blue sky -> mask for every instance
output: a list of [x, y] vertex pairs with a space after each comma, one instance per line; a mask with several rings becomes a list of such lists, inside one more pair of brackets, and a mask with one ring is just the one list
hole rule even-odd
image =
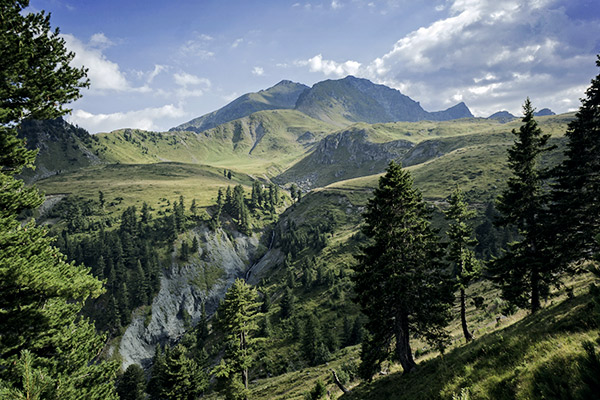
[[83, 98], [72, 104], [73, 112], [67, 119], [95, 133], [130, 127], [152, 130], [164, 130], [219, 108], [242, 94], [267, 88], [284, 79], [311, 85], [325, 79], [338, 79], [350, 74], [394, 87], [419, 102], [427, 111], [437, 111], [464, 101], [476, 116], [487, 116], [500, 109], [519, 114], [525, 97], [529, 96], [537, 109], [548, 107], [558, 113], [577, 109], [590, 81], [598, 72], [595, 66], [596, 54], [600, 53], [600, 3], [596, 0], [439, 0], [425, 1], [403, 0], [329, 0], [325, 1], [249, 0], [144, 0], [31, 0], [29, 9], [51, 11], [53, 26], [58, 26], [70, 49], [76, 53], [74, 64], [88, 66], [91, 89], [83, 91]]

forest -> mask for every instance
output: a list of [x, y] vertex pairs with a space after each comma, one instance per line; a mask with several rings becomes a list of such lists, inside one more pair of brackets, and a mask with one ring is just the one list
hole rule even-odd
[[[33, 185], [25, 182], [45, 139], [35, 131], [43, 120], [61, 132], [61, 155], [83, 146], [96, 157], [134, 147], [136, 157], [148, 157], [162, 143], [172, 151], [188, 133], [167, 135], [125, 131], [105, 140], [77, 128], [73, 137], [59, 127], [68, 107], [90, 83], [85, 69], [70, 66], [73, 56], [44, 12], [23, 14], [27, 0], [2, 4], [0, 124], [0, 397], [8, 399], [141, 399], [366, 398], [557, 398], [592, 399], [600, 389], [600, 86], [600, 74], [593, 78], [578, 111], [567, 121], [537, 116], [531, 100], [524, 99], [523, 117], [501, 133], [507, 144], [500, 155], [507, 168], [483, 193], [450, 180], [443, 195], [433, 200], [418, 164], [403, 166], [400, 158], [390, 160], [383, 171], [310, 189], [302, 179], [285, 181], [252, 160], [247, 168], [208, 164], [199, 167], [181, 163], [78, 165], [84, 159], [68, 156], [73, 170], [61, 170]], [[115, 189], [123, 175], [132, 175], [128, 167], [155, 184], [161, 176], [178, 190], [161, 192], [141, 186], [135, 202], [129, 190]], [[108, 176], [106, 185], [85, 182], [86, 167], [96, 176]], [[42, 211], [52, 195], [59, 200], [46, 211]], [[475, 181], [483, 172], [469, 171]], [[460, 133], [450, 139], [467, 141]], [[174, 292], [184, 299], [173, 303]]]

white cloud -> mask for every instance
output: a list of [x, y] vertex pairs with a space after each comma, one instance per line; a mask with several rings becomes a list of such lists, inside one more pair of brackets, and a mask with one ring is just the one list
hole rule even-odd
[[310, 72], [320, 72], [327, 76], [332, 75], [340, 77], [347, 75], [354, 75], [359, 72], [361, 65], [359, 62], [350, 60], [340, 63], [330, 60], [324, 60], [322, 54], [319, 54], [307, 60], [297, 62], [298, 65], [308, 65]]
[[179, 49], [180, 54], [185, 57], [193, 57], [201, 59], [210, 59], [214, 57], [215, 53], [206, 47], [215, 39], [209, 35], [205, 34], [200, 34], [195, 36], [196, 37], [185, 42]]
[[77, 67], [84, 66], [89, 69], [88, 74], [90, 81], [90, 88], [93, 90], [107, 90], [124, 91], [132, 89], [124, 74], [121, 71], [118, 64], [107, 59], [100, 49], [96, 47], [99, 43], [105, 43], [109, 40], [102, 34], [95, 34], [89, 44], [85, 44], [74, 36], [69, 34], [61, 34], [61, 37], [65, 39], [67, 48], [76, 54], [71, 64]]
[[[577, 107], [577, 99], [583, 95], [582, 89], [595, 74], [594, 61], [600, 35], [600, 16], [587, 15], [575, 19], [571, 6], [577, 13], [583, 0], [516, 0], [508, 1], [486, 0], [455, 0], [445, 2], [443, 9], [449, 12], [440, 19], [400, 37], [388, 52], [362, 65], [355, 61], [340, 62], [324, 59], [322, 54], [296, 64], [327, 76], [358, 75], [398, 89], [419, 102], [429, 111], [444, 109], [462, 100], [478, 115], [486, 116], [502, 108], [519, 113], [525, 98], [529, 95], [537, 108], [549, 107], [559, 113]], [[573, 98], [572, 104], [563, 100]], [[437, 11], [443, 11], [439, 5]]]
[[179, 119], [186, 115], [182, 107], [169, 104], [161, 107], [151, 108], [147, 108], [140, 110], [107, 114], [95, 114], [82, 110], [74, 110], [72, 114], [67, 118], [69, 122], [76, 124], [94, 133], [101, 132], [109, 132], [117, 129], [126, 128], [134, 128], [146, 130], [151, 130], [166, 129], [166, 127], [160, 127], [155, 123], [159, 120], [164, 124], [166, 119]]
[[202, 85], [208, 89], [211, 85], [210, 80], [206, 78], [202, 78], [185, 72], [180, 72], [173, 75], [174, 80], [177, 85], [185, 87], [190, 86], [195, 86]]
[[159, 75], [162, 72], [168, 69], [168, 67], [164, 65], [155, 64], [154, 68], [148, 75], [147, 80], [147, 84], [151, 84], [155, 77]]
[[252, 71], [252, 74], [256, 76], [263, 76], [264, 74], [264, 69], [262, 67], [256, 66], [255, 66]]
[[244, 42], [244, 40], [243, 38], [239, 38], [237, 39], [233, 42], [231, 46], [232, 48], [236, 48]]
[[103, 49], [114, 45], [114, 42], [112, 41], [107, 37], [106, 37], [104, 33], [100, 32], [101, 33], [96, 33], [91, 36], [89, 44], [92, 47], [100, 48]]
[[336, 9], [338, 9], [342, 7], [341, 3], [337, 0], [332, 0], [331, 3], [331, 8], [335, 10]]

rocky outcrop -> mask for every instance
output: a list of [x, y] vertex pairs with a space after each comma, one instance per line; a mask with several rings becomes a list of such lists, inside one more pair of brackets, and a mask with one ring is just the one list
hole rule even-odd
[[200, 244], [198, 253], [190, 257], [189, 261], [183, 264], [179, 262], [174, 253], [171, 265], [163, 271], [160, 290], [154, 299], [151, 308], [151, 314], [134, 316], [121, 340], [119, 351], [123, 360], [123, 369], [134, 362], [146, 366], [151, 362], [156, 345], [175, 341], [181, 337], [189, 327], [197, 324], [201, 317], [203, 302], [208, 314], [212, 315], [226, 292], [236, 278], [243, 277], [254, 256], [258, 246], [258, 237], [249, 237], [236, 233], [230, 235], [221, 230], [214, 232], [205, 228], [198, 228], [188, 233], [197, 237]]
[[354, 128], [335, 134], [329, 135], [320, 142], [312, 153], [276, 178], [276, 182], [295, 182], [305, 190], [326, 185], [336, 181], [375, 174], [383, 171], [391, 160], [400, 160], [415, 144], [404, 140], [397, 140], [384, 143], [377, 143], [370, 141], [368, 128]]

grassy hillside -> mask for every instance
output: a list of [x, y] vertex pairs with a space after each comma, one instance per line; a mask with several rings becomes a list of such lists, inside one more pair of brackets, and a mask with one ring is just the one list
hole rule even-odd
[[74, 126], [60, 119], [40, 121], [34, 120], [25, 120], [19, 128], [19, 136], [26, 140], [27, 148], [39, 150], [35, 162], [35, 169], [25, 169], [20, 176], [27, 182], [31, 182], [62, 172], [75, 170], [100, 163], [99, 158], [88, 149], [96, 138], [83, 129]]
[[[446, 165], [439, 165], [439, 172], [449, 174], [446, 178], [452, 180], [452, 174], [460, 181], [468, 181], [473, 179], [473, 174], [489, 174], [486, 184], [492, 185], [502, 174], [502, 164], [506, 154], [505, 150], [515, 141], [511, 131], [520, 127], [519, 121], [508, 124], [482, 119], [466, 119], [442, 122], [423, 121], [414, 123], [405, 122], [373, 125], [358, 124], [325, 138], [316, 146], [314, 151], [277, 177], [278, 182], [295, 182], [305, 188], [312, 188], [358, 177], [382, 173], [391, 160], [401, 161], [405, 166], [421, 165], [449, 155]], [[572, 118], [572, 113], [558, 116], [541, 117], [537, 119], [544, 132], [554, 136], [557, 145], [566, 130], [567, 124]], [[432, 185], [440, 182], [441, 178], [432, 173], [423, 178], [431, 179]], [[550, 161], [555, 160], [560, 151], [555, 151]], [[433, 169], [437, 169], [439, 164], [433, 164]]]
[[334, 128], [294, 110], [274, 110], [260, 112], [219, 126], [202, 133], [186, 131], [160, 132], [149, 132], [128, 129], [97, 135], [98, 141], [94, 148], [95, 153], [105, 161], [111, 163], [152, 163], [170, 161], [211, 165], [249, 173], [273, 175], [282, 171], [291, 163], [299, 159], [318, 140], [334, 130]]
[[593, 314], [587, 289], [588, 280], [584, 279], [576, 284], [575, 296], [567, 299], [563, 296], [553, 300], [546, 309], [533, 316], [529, 315], [511, 325], [480, 337], [469, 344], [452, 349], [449, 353], [421, 363], [415, 373], [404, 377], [399, 371], [376, 379], [372, 384], [363, 383], [342, 399], [491, 399], [585, 399], [594, 393], [586, 393], [585, 374], [595, 375], [599, 372], [598, 356], [590, 359], [583, 346], [586, 341], [594, 342], [598, 337], [598, 316]]
[[252, 184], [252, 178], [245, 174], [234, 173], [231, 180], [224, 177], [223, 170], [218, 168], [201, 165], [174, 163], [159, 163], [157, 164], [116, 164], [96, 166], [54, 176], [37, 182], [37, 186], [47, 195], [74, 195], [80, 197], [84, 200], [98, 200], [99, 190], [105, 194], [107, 213], [117, 215], [129, 206], [134, 205], [139, 208], [145, 202], [158, 209], [166, 206], [166, 200], [173, 201], [178, 199], [181, 194], [186, 199], [188, 207], [191, 203], [192, 199], [196, 199], [198, 207], [207, 207], [216, 203], [218, 189], [239, 184], [246, 186], [247, 192]]
[[188, 122], [171, 129], [171, 131], [181, 131], [185, 130], [197, 132], [199, 133], [217, 126], [221, 124], [245, 117], [253, 113], [264, 110], [279, 109], [293, 109], [299, 96], [304, 90], [309, 89], [306, 85], [283, 80], [271, 88], [254, 93], [250, 93], [243, 95], [220, 109], [192, 120]]

